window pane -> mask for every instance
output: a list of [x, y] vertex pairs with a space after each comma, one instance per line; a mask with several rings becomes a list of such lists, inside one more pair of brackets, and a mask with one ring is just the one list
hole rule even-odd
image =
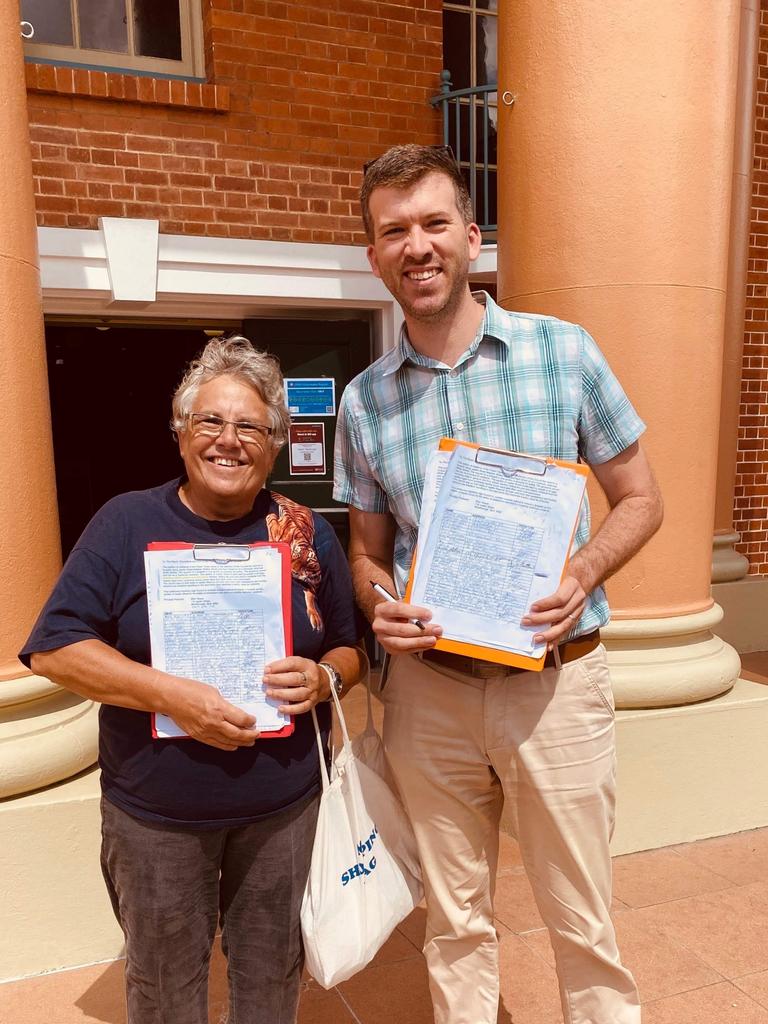
[[[495, 165], [497, 161], [497, 131], [498, 109], [489, 105], [487, 110], [488, 122], [487, 132], [488, 163]], [[485, 145], [484, 132], [485, 112], [483, 103], [479, 101], [476, 105], [476, 150], [478, 163], [482, 165], [485, 161]], [[491, 94], [495, 101], [496, 94]]]
[[497, 201], [497, 171], [488, 171], [488, 204], [487, 221], [485, 205], [486, 185], [485, 177], [481, 170], [478, 170], [476, 179], [477, 185], [475, 212], [476, 221], [480, 226], [496, 225], [498, 220]]
[[492, 11], [497, 11], [498, 7], [497, 0], [477, 0], [477, 8]]
[[470, 77], [470, 16], [461, 12], [443, 10], [443, 49], [444, 67], [451, 72], [452, 89], [468, 88], [471, 84]]
[[492, 16], [478, 15], [476, 29], [477, 35], [476, 44], [477, 48], [476, 59], [477, 85], [497, 84], [497, 41], [498, 19]]
[[34, 26], [34, 35], [31, 41], [35, 43], [63, 45], [73, 45], [74, 41], [70, 4], [61, 0], [22, 0], [21, 7], [21, 18]]
[[[468, 162], [470, 153], [469, 142], [469, 106], [465, 103], [459, 103], [457, 108], [457, 100], [453, 100], [449, 106], [449, 135], [448, 142], [460, 164]], [[458, 108], [458, 126], [457, 123], [457, 110]]]
[[156, 0], [134, 0], [135, 42], [135, 54], [175, 60], [181, 60], [181, 36], [179, 2], [171, 0], [165, 0], [161, 3]]
[[[472, 152], [470, 134], [470, 101], [465, 100], [459, 104], [459, 121], [457, 138], [456, 111], [456, 101], [452, 102], [449, 108], [448, 129], [448, 142], [461, 165], [470, 164]], [[475, 146], [474, 150], [476, 164], [480, 167], [484, 166], [485, 158], [484, 121], [485, 117], [483, 101], [478, 98], [474, 104], [475, 120]], [[496, 106], [491, 106], [489, 100], [488, 113], [488, 165], [497, 164], [497, 131], [498, 111]], [[496, 102], [496, 93], [490, 94], [494, 103]]]
[[80, 39], [82, 48], [124, 53], [128, 52], [127, 21], [125, 0], [78, 0]]

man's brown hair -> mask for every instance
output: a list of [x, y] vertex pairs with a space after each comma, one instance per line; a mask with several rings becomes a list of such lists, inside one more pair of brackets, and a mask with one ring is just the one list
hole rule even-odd
[[465, 223], [470, 224], [474, 219], [471, 199], [462, 173], [450, 148], [446, 146], [429, 146], [414, 144], [406, 144], [393, 147], [365, 166], [360, 195], [362, 217], [366, 233], [371, 242], [374, 238], [369, 206], [370, 197], [375, 188], [388, 187], [407, 189], [431, 173], [438, 172], [448, 177], [454, 186], [457, 207]]

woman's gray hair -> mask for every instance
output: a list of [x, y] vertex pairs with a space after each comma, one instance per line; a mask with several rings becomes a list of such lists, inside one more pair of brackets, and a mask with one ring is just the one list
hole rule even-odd
[[270, 438], [275, 449], [282, 447], [287, 442], [290, 415], [286, 404], [283, 377], [278, 360], [270, 354], [256, 350], [248, 339], [240, 335], [234, 334], [224, 337], [214, 337], [205, 347], [198, 357], [190, 363], [173, 396], [171, 429], [176, 432], [183, 431], [200, 387], [210, 381], [222, 376], [232, 377], [253, 388], [267, 407], [273, 432]]

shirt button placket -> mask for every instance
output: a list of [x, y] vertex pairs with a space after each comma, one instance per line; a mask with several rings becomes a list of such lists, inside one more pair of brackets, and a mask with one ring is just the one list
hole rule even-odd
[[461, 390], [459, 386], [458, 378], [460, 372], [458, 368], [452, 368], [448, 374], [448, 396], [452, 422], [454, 429], [454, 435], [462, 439], [466, 428], [466, 411], [461, 400]]

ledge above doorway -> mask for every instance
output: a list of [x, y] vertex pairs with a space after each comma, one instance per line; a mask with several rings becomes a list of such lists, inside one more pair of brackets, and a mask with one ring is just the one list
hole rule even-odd
[[[254, 316], [279, 315], [300, 310], [367, 309], [377, 314], [379, 341], [382, 350], [393, 345], [402, 321], [400, 311], [381, 282], [371, 273], [364, 247], [158, 234], [153, 221], [133, 222], [127, 218], [123, 223], [104, 225], [98, 230], [38, 227], [44, 314], [115, 318], [131, 316], [242, 319]], [[496, 246], [486, 246], [473, 266], [472, 278], [479, 283], [495, 279]], [[136, 265], [137, 257], [142, 262], [135, 275], [143, 280], [141, 299], [119, 297], [138, 293], [113, 288], [112, 276], [124, 282], [126, 269]], [[135, 245], [137, 238], [145, 241], [140, 254]], [[155, 260], [154, 272], [147, 263]]]

